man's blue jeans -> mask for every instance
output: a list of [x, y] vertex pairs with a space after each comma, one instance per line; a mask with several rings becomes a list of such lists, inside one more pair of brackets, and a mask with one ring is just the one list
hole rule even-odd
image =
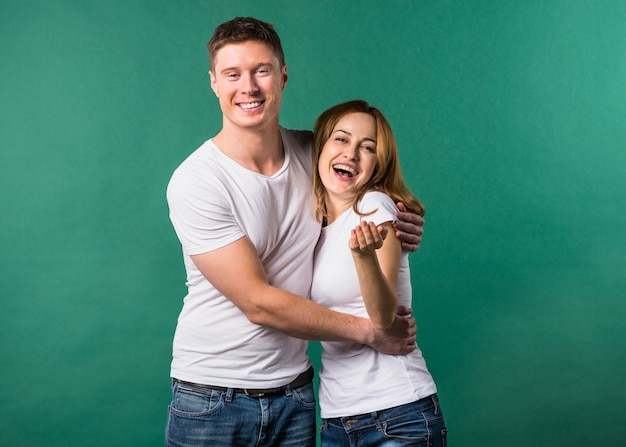
[[437, 396], [433, 395], [416, 402], [372, 413], [347, 417], [323, 419], [320, 429], [322, 447], [387, 446], [447, 447], [447, 431]]
[[234, 393], [232, 389], [225, 391], [213, 390], [207, 387], [173, 381], [172, 390], [172, 402], [170, 406], [166, 429], [165, 443], [166, 447], [235, 446], [257, 446], [310, 447], [315, 446], [316, 426], [316, 402], [312, 384], [292, 389], [288, 388], [284, 393], [266, 397], [250, 397], [244, 394]]

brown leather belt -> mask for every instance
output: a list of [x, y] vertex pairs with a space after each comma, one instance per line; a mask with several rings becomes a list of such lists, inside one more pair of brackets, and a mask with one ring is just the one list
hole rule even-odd
[[[313, 367], [310, 367], [308, 370], [298, 376], [289, 384], [279, 387], [263, 389], [241, 388], [233, 388], [234, 393], [244, 394], [250, 397], [257, 398], [270, 396], [282, 393], [289, 388], [297, 388], [308, 384], [312, 382], [314, 375]], [[192, 383], [174, 379], [181, 383], [191, 385], [195, 387], [226, 392], [229, 388], [225, 387]]]

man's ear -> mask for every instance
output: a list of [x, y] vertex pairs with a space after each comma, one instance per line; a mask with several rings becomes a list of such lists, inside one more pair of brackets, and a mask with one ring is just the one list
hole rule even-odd
[[214, 74], [210, 69], [208, 73], [210, 77], [210, 80], [211, 88], [216, 96], [217, 97], [219, 98], [218, 90], [217, 86], [217, 82]]
[[287, 84], [288, 78], [287, 66], [286, 63], [283, 67], [282, 72], [282, 89], [284, 90]]

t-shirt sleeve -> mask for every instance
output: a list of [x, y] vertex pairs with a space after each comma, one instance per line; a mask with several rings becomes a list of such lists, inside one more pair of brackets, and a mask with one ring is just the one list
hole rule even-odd
[[242, 237], [244, 233], [233, 214], [232, 207], [229, 202], [230, 196], [223, 185], [204, 176], [198, 176], [191, 170], [178, 169], [173, 175], [168, 185], [167, 192], [167, 200], [172, 224], [183, 248], [183, 252], [189, 255], [195, 255], [209, 252], [223, 247]]
[[361, 212], [367, 213], [376, 210], [373, 214], [361, 217], [362, 221], [374, 222], [377, 225], [398, 220], [394, 213], [398, 211], [398, 208], [392, 199], [384, 193], [376, 191], [366, 193], [361, 202], [359, 208]]

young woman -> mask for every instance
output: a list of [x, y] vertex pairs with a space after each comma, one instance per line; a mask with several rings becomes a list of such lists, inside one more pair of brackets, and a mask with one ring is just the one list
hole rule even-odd
[[[315, 253], [314, 274], [311, 295], [313, 300], [334, 310], [370, 318], [377, 327], [384, 328], [390, 326], [399, 305], [411, 308], [411, 289], [408, 253], [404, 251], [392, 228], [396, 203], [401, 201], [411, 210], [423, 216], [424, 207], [407, 188], [401, 176], [396, 143], [389, 124], [381, 112], [364, 101], [358, 100], [339, 104], [325, 111], [317, 120], [314, 131], [313, 184], [317, 202], [317, 215], [324, 225]], [[436, 392], [436, 387], [419, 348], [408, 355], [387, 355], [353, 342], [322, 342], [322, 363], [319, 392], [322, 419], [321, 434], [322, 446], [364, 446], [397, 445], [445, 446], [447, 432]]]

